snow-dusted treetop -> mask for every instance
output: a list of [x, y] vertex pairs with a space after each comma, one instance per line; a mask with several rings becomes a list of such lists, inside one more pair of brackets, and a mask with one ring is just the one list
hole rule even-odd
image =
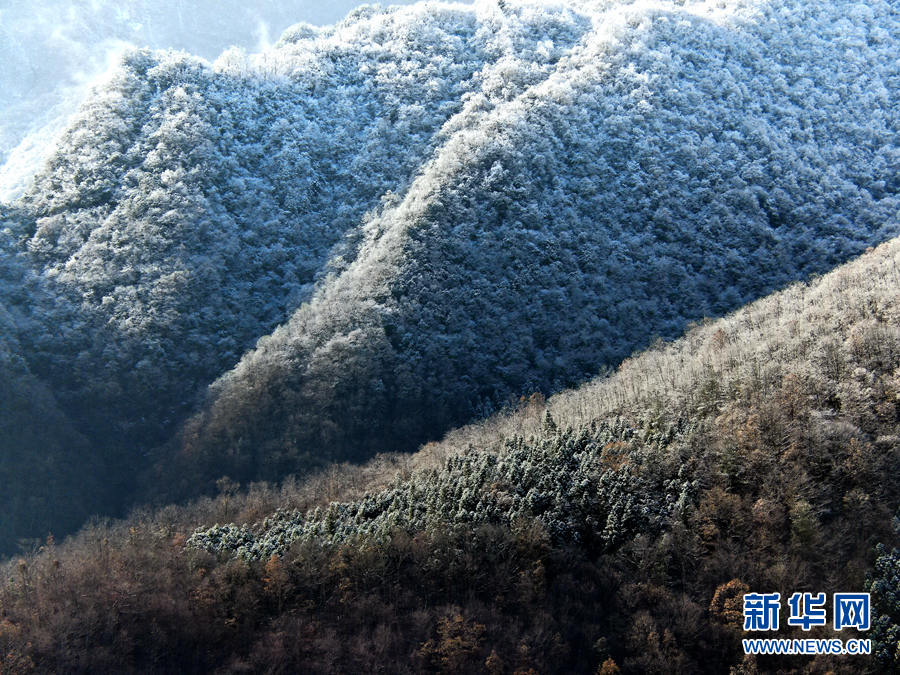
[[[0, 201], [9, 201], [21, 195], [54, 147], [55, 141], [92, 87], [101, 82], [123, 53], [130, 48], [179, 49], [212, 61], [229, 46], [257, 50], [275, 40], [283, 29], [302, 20], [317, 25], [335, 24], [360, 3], [355, 0], [331, 0], [326, 3], [309, 0], [258, 0], [254, 2], [231, 0], [131, 0], [127, 2], [104, 0], [42, 0], [38, 2], [8, 2], [0, 10], [0, 148]], [[396, 0], [390, 4], [408, 4], [414, 0]]]

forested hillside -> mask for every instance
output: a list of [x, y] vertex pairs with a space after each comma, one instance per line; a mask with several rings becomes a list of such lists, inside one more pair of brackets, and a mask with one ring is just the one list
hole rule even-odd
[[[676, 8], [614, 5], [590, 14], [590, 28], [575, 23], [562, 34], [582, 36], [557, 64], [539, 69], [521, 58], [505, 60], [443, 130], [447, 137], [395, 205], [387, 204], [363, 227], [356, 257], [319, 288], [311, 300], [213, 386], [209, 408], [188, 425], [184, 445], [214, 479], [224, 468], [238, 477], [273, 477], [310, 461], [364, 457], [378, 451], [403, 449], [531, 391], [549, 392], [585, 379], [660, 336], [675, 337], [688, 320], [722, 313], [797, 278], [825, 269], [897, 231], [897, 114], [892, 108], [900, 71], [896, 61], [897, 9], [799, 3], [760, 3], [730, 16]], [[508, 9], [483, 19], [499, 23], [496, 34], [520, 24], [528, 9]], [[559, 33], [546, 26], [531, 58], [561, 44]], [[846, 39], [854, 39], [854, 61], [848, 65]]]
[[[130, 0], [125, 3], [102, 0], [42, 0], [38, 2], [5, 2], [0, 17], [0, 60], [5, 66], [0, 72], [0, 201], [11, 201], [24, 193], [85, 96], [101, 81], [122, 54], [138, 45], [150, 48], [182, 50], [212, 60], [230, 45], [255, 51], [277, 39], [283, 30], [302, 19], [319, 24], [336, 22], [357, 5], [356, 0], [336, 0], [312, 5], [306, 0], [142, 0]], [[412, 0], [394, 0], [394, 4], [411, 4]]]
[[[524, 400], [519, 409], [454, 432], [410, 456], [384, 456], [363, 467], [346, 466], [282, 487], [257, 484], [244, 493], [221, 481], [221, 495], [185, 507], [138, 513], [125, 522], [90, 527], [62, 546], [49, 540], [37, 553], [8, 563], [0, 593], [0, 665], [10, 672], [48, 671], [242, 672], [263, 670], [317, 672], [631, 672], [636, 673], [895, 672], [900, 663], [896, 640], [900, 625], [898, 549], [900, 484], [900, 239], [895, 239], [808, 285], [800, 283], [715, 322], [695, 326], [682, 338], [629, 359], [611, 375], [548, 399]], [[741, 595], [751, 590], [787, 593], [808, 588], [826, 592], [866, 589], [873, 594], [873, 656], [742, 657]], [[784, 625], [778, 637], [836, 637], [830, 626], [807, 633]]]
[[232, 50], [210, 64], [184, 54], [132, 51], [114, 77], [92, 96], [27, 195], [2, 209], [0, 316], [3, 380], [12, 392], [0, 413], [2, 462], [11, 475], [35, 476], [35, 483], [3, 482], [0, 506], [21, 516], [3, 521], [4, 550], [17, 538], [61, 531], [94, 511], [113, 513], [138, 501], [198, 495], [220, 478], [276, 480], [339, 460], [363, 460], [379, 452], [408, 450], [533, 392], [549, 393], [586, 380], [660, 337], [676, 337], [689, 321], [720, 314], [793, 281], [824, 271], [898, 232], [898, 11], [890, 4], [778, 2], [676, 3], [429, 3], [400, 8], [362, 8], [334, 27], [295, 26], [270, 50], [250, 56]]

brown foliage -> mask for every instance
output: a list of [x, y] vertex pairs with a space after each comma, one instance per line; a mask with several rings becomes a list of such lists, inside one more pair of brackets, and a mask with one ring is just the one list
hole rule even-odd
[[715, 619], [732, 628], [740, 630], [743, 620], [743, 596], [750, 592], [750, 588], [738, 579], [734, 579], [717, 587], [710, 604], [709, 610]]

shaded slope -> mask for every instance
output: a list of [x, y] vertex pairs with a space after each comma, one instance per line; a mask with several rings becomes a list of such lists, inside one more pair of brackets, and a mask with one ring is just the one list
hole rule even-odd
[[[535, 43], [544, 32], [553, 31], [560, 43], [554, 51], [532, 56], [532, 78], [540, 79], [589, 23], [569, 12], [534, 16], [498, 34], [474, 12], [452, 6], [383, 11], [360, 10], [335, 27], [296, 26], [271, 50], [252, 56], [230, 50], [212, 65], [182, 54], [135, 52], [125, 56], [121, 69], [87, 104], [29, 193], [1, 215], [5, 254], [22, 266], [21, 281], [0, 287], [0, 296], [14, 318], [8, 328], [30, 372], [50, 388], [70, 422], [107, 461], [106, 484], [113, 487], [112, 504], [133, 498], [127, 486], [146, 460], [146, 450], [166, 440], [195, 404], [196, 394], [235, 362], [255, 341], [283, 321], [309, 294], [329, 258], [336, 268], [355, 257], [358, 236], [349, 235], [392, 191], [401, 193], [440, 140], [442, 124], [465, 105], [465, 100], [498, 61]], [[10, 425], [41, 426], [39, 415], [24, 415], [8, 421]]]
[[30, 373], [20, 354], [22, 350], [9, 329], [13, 319], [0, 303], [0, 427], [3, 431], [0, 442], [0, 500], [3, 516], [0, 520], [0, 555], [13, 552], [21, 539], [43, 538], [52, 532], [71, 532], [81, 526], [89, 515], [110, 508], [101, 495], [108, 487], [109, 474], [103, 460], [87, 440], [75, 430], [47, 387]]
[[[900, 121], [890, 102], [896, 99], [898, 14], [887, 3], [869, 7], [778, 2], [714, 12], [705, 6], [615, 5], [590, 14], [594, 26], [541, 83], [529, 84], [526, 69], [509, 64], [502, 81], [526, 86], [483, 111], [464, 110], [445, 125], [450, 135], [396, 205], [388, 205], [364, 227], [359, 256], [341, 273], [323, 282], [312, 300], [211, 388], [211, 404], [185, 431], [186, 458], [207, 475], [274, 476], [323, 460], [363, 457], [382, 450], [406, 449], [524, 393], [557, 390], [614, 364], [656, 335], [675, 336], [689, 320], [718, 314], [798, 278], [824, 270], [897, 231], [897, 137]], [[528, 10], [507, 3], [503, 25], [515, 24]]]

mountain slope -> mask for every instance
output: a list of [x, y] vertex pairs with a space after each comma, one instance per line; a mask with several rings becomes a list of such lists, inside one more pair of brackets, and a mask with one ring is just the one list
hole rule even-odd
[[[456, 432], [410, 457], [396, 459], [394, 481], [385, 487], [386, 461], [321, 474], [301, 485], [256, 486], [241, 495], [225, 484], [218, 499], [135, 514], [127, 521], [87, 529], [65, 545], [52, 544], [3, 568], [0, 665], [13, 672], [80, 669], [149, 672], [344, 671], [561, 672], [741, 672], [894, 672], [898, 581], [891, 565], [899, 558], [875, 543], [900, 544], [890, 525], [900, 494], [900, 239], [895, 239], [809, 284], [798, 283], [721, 319], [693, 327], [685, 337], [628, 359], [613, 375]], [[740, 596], [748, 591], [791, 593], [807, 587], [819, 592], [872, 590], [875, 656], [742, 657]], [[777, 638], [848, 639], [827, 626], [809, 633], [783, 624]], [[263, 521], [275, 504], [282, 509]]]
[[[142, 498], [198, 494], [225, 473], [241, 481], [281, 477], [335, 460], [365, 458], [383, 450], [405, 450], [533, 391], [553, 392], [599, 373], [659, 336], [675, 337], [689, 320], [722, 313], [793, 280], [823, 271], [898, 232], [898, 12], [889, 2], [814, 4], [786, 1], [729, 3], [427, 4], [383, 10], [364, 7], [333, 28], [294, 27], [271, 50], [252, 56], [230, 51], [211, 65], [182, 54], [130, 53], [115, 78], [92, 98], [29, 193], [2, 213], [3, 253], [19, 280], [1, 287], [3, 340], [52, 396], [70, 431], [84, 438], [104, 468], [107, 511], [133, 504], [136, 482], [146, 484]], [[2, 418], [10, 428], [43, 426], [40, 416], [24, 413]]]
[[[363, 29], [357, 21], [309, 46], [299, 36], [253, 64], [228, 53], [214, 69], [184, 56], [137, 53], [127, 57], [119, 77], [93, 100], [65, 139], [49, 168], [19, 205], [28, 216], [15, 230], [44, 283], [71, 303], [68, 311], [51, 308], [37, 317], [36, 334], [47, 326], [94, 320], [99, 334], [80, 336], [66, 330], [50, 345], [31, 344], [38, 371], [58, 379], [71, 365], [67, 353], [78, 339], [100, 343], [99, 347], [84, 346], [84, 370], [102, 369], [128, 393], [149, 386], [156, 405], [132, 393], [135, 409], [121, 411], [120, 416], [152, 418], [155, 425], [190, 403], [190, 394], [231, 365], [254, 340], [281, 321], [306, 297], [331, 248], [389, 188], [396, 188], [415, 169], [444, 119], [455, 110], [471, 76], [484, 64], [483, 45], [447, 12], [432, 17], [429, 53], [396, 49], [395, 40], [414, 24], [415, 14], [390, 24], [381, 46], [364, 33], [369, 54], [362, 49]], [[393, 72], [430, 72], [440, 91], [424, 81], [392, 81]], [[76, 367], [73, 397], [96, 372], [79, 374]], [[380, 65], [373, 77], [360, 73], [369, 63]], [[441, 31], [441, 21], [452, 23], [452, 36]], [[415, 124], [403, 123], [414, 107]], [[393, 115], [398, 124], [383, 123]]]
[[232, 44], [253, 50], [302, 18], [316, 24], [335, 22], [358, 4], [353, 0], [312, 5], [304, 0], [258, 0], [250, 4], [236, 0], [196, 0], [188, 4], [180, 0], [133, 0], [126, 5], [100, 0], [91, 1], [45, 0], [40, 3], [6, 3], [0, 23], [0, 58], [6, 67], [0, 73], [0, 201], [10, 201], [24, 193], [69, 120], [90, 91], [91, 84], [101, 80], [120, 55], [137, 44], [156, 49], [177, 49], [212, 60]]
[[[335, 585], [348, 590], [334, 605], [325, 600], [309, 613], [329, 626], [310, 641], [326, 651], [331, 610], [366, 625], [367, 607], [383, 603], [395, 623], [413, 615], [459, 616], [462, 623], [483, 625], [486, 638], [456, 656], [474, 670], [495, 651], [506, 664], [513, 659], [547, 672], [589, 672], [610, 655], [628, 672], [723, 672], [740, 663], [741, 594], [763, 588], [787, 596], [807, 586], [827, 592], [872, 585], [875, 550], [889, 563], [880, 541], [899, 542], [896, 517], [900, 486], [900, 239], [895, 239], [808, 285], [796, 284], [719, 320], [695, 327], [684, 338], [633, 357], [610, 376], [514, 412], [452, 434], [439, 446], [425, 449], [431, 467], [350, 500], [304, 510], [283, 509], [256, 523], [196, 530], [187, 545], [212, 553], [223, 564], [234, 558], [253, 561], [269, 583], [302, 602], [304, 584], [337, 569]], [[895, 658], [897, 576], [882, 568], [873, 611], [881, 627], [874, 637], [877, 660], [758, 661], [758, 669], [848, 669], [889, 673]], [[438, 660], [443, 629], [433, 628], [412, 638], [390, 633], [394, 653], [429, 655], [428, 638]], [[289, 657], [261, 650], [247, 660], [260, 665], [267, 658], [315, 659], [315, 647]], [[810, 634], [784, 625], [778, 637], [805, 638]], [[528, 654], [514, 654], [519, 640], [538, 647]], [[366, 639], [377, 645], [386, 637], [373, 631]], [[556, 632], [556, 640], [542, 643], [538, 635]], [[425, 599], [402, 595], [407, 587]], [[828, 631], [815, 637], [848, 637]], [[411, 671], [423, 666], [401, 660]], [[551, 605], [558, 614], [540, 616]]]
[[[4, 256], [22, 269], [20, 277], [0, 290], [13, 319], [3, 329], [34, 375], [46, 383], [73, 424], [106, 459], [116, 502], [132, 490], [118, 486], [118, 477], [136, 475], [148, 449], [166, 440], [195, 404], [195, 396], [308, 297], [327, 260], [354, 254], [355, 241], [340, 239], [393, 191], [401, 191], [439, 141], [442, 124], [459, 109], [492, 64], [511, 50], [510, 38], [528, 44], [550, 29], [559, 39], [558, 53], [533, 66], [538, 77], [587, 23], [569, 12], [534, 16], [499, 38], [455, 5], [384, 12], [359, 11], [334, 28], [294, 27], [273, 50], [249, 57], [232, 50], [210, 65], [182, 54], [135, 52], [126, 56], [118, 74], [89, 101], [29, 193], [2, 214]], [[10, 425], [41, 425], [39, 415], [10, 419]]]
[[[285, 552], [299, 540], [340, 542], [361, 534], [386, 536], [396, 527], [412, 532], [439, 522], [488, 523], [540, 520], [558, 543], [586, 541], [571, 528], [586, 528], [598, 504], [571, 503], [573, 496], [616, 504], [622, 512], [594, 520], [593, 538], [616, 541], [610, 529], [628, 521], [632, 537], [671, 517], [676, 504], [698, 499], [696, 490], [710, 486], [693, 475], [705, 459], [727, 465], [725, 479], [732, 491], [751, 490], [781, 500], [797, 496], [754, 475], [753, 467], [777, 472], [779, 464], [798, 462], [810, 472], [819, 462], [836, 464], [854, 450], [864, 452], [871, 465], [865, 467], [872, 507], [888, 508], [883, 521], [889, 522], [894, 498], [879, 490], [897, 491], [900, 409], [900, 239], [894, 239], [808, 285], [798, 284], [754, 303], [722, 319], [692, 328], [686, 336], [636, 355], [610, 375], [542, 401], [527, 402], [521, 409], [451, 433], [440, 445], [429, 444], [427, 456], [448, 458], [445, 467], [429, 458], [430, 470], [419, 470], [414, 478], [348, 504], [333, 503], [326, 512], [281, 514], [254, 528], [227, 526], [196, 534], [195, 545], [262, 559]], [[806, 487], [820, 494], [850, 489], [847, 475], [831, 476], [826, 473]], [[640, 485], [640, 480], [656, 477], [655, 484]], [[744, 427], [737, 437], [725, 430]], [[641, 453], [654, 455], [649, 466]]]
[[[614, 364], [658, 335], [677, 336], [687, 320], [717, 314], [793, 280], [821, 271], [897, 231], [897, 115], [888, 103], [896, 98], [897, 11], [884, 4], [870, 10], [799, 3], [762, 3], [722, 16], [704, 6], [613, 5], [591, 14], [592, 28], [542, 82], [527, 83], [528, 69], [511, 64], [504, 72], [505, 99], [479, 112], [462, 111], [446, 125], [454, 130], [396, 205], [388, 205], [365, 226], [358, 255], [340, 274], [324, 282], [310, 301], [212, 387], [210, 409], [187, 427], [186, 448], [213, 471], [272, 477], [312, 460], [366, 456], [378, 451], [409, 448], [445, 429], [502, 405], [511, 395], [560, 389]], [[529, 10], [508, 5], [502, 21], [514, 25]], [[852, 43], [854, 61], [844, 58]]]

